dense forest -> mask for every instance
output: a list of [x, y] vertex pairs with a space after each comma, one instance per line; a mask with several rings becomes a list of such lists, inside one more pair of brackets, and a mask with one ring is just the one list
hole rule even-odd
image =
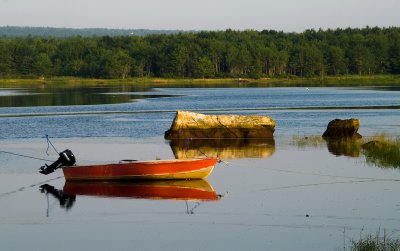
[[26, 76], [31, 77], [70, 76], [90, 78], [166, 77], [181, 78], [249, 77], [253, 78], [268, 77], [295, 76], [304, 77], [352, 74], [366, 75], [371, 74], [400, 74], [400, 28], [373, 28], [367, 27], [362, 29], [308, 30], [301, 33], [288, 33], [271, 30], [257, 31], [233, 31], [235, 30], [193, 32], [173, 34], [155, 34], [143, 36], [117, 36], [52, 38], [36, 37], [14, 38], [0, 38], [0, 77]]

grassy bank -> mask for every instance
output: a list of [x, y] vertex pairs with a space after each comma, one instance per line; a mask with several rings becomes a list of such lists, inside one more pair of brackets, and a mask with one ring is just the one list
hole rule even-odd
[[4, 87], [11, 86], [41, 85], [45, 84], [54, 85], [114, 85], [123, 84], [130, 85], [141, 84], [161, 86], [166, 85], [194, 86], [215, 85], [229, 85], [236, 84], [244, 86], [268, 86], [285, 87], [306, 86], [310, 87], [315, 86], [321, 87], [340, 86], [400, 86], [400, 75], [373, 75], [367, 76], [347, 75], [345, 76], [338, 76], [303, 78], [296, 77], [278, 78], [262, 78], [258, 79], [242, 78], [198, 79], [176, 78], [139, 78], [117, 79], [96, 79], [65, 77], [41, 78], [6, 78], [0, 79], [0, 86]]

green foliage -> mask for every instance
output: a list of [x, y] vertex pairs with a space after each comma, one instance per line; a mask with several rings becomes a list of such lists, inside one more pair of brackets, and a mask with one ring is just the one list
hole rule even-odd
[[400, 138], [394, 139], [389, 139], [383, 138], [378, 140], [374, 140], [362, 145], [363, 151], [367, 162], [383, 168], [400, 168]]
[[13, 47], [9, 44], [10, 42], [8, 41], [0, 41], [0, 77], [9, 76], [7, 75], [12, 75], [15, 68], [15, 66], [13, 60], [13, 54], [11, 50], [9, 49]]
[[67, 76], [89, 78], [167, 77], [182, 78], [212, 78], [227, 77], [236, 78], [285, 77], [289, 76], [296, 77], [318, 78], [348, 74], [360, 76], [378, 74], [400, 74], [400, 28], [367, 28], [362, 29], [308, 30], [302, 33], [288, 33], [272, 31], [237, 31], [229, 30], [192, 33], [156, 34], [144, 36], [115, 36], [54, 38], [36, 37], [14, 38], [0, 38], [0, 77], [27, 76], [43, 77], [52, 76]]
[[383, 237], [380, 236], [379, 232], [375, 235], [368, 235], [365, 237], [361, 238], [358, 240], [352, 240], [350, 250], [355, 251], [400, 251], [400, 241], [399, 239], [395, 239], [388, 237], [385, 233]]

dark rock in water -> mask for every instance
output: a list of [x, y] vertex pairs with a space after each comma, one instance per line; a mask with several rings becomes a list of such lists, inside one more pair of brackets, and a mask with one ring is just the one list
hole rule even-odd
[[328, 125], [326, 130], [322, 136], [325, 138], [344, 138], [346, 137], [353, 138], [351, 137], [360, 138], [363, 137], [357, 132], [359, 128], [360, 124], [360, 123], [359, 119], [348, 119], [346, 120], [337, 119], [330, 121]]
[[177, 111], [176, 115], [170, 129], [165, 132], [165, 139], [187, 139], [222, 138], [272, 138], [275, 128], [275, 122], [272, 118], [264, 116], [254, 116], [232, 115], [207, 115], [185, 111]]

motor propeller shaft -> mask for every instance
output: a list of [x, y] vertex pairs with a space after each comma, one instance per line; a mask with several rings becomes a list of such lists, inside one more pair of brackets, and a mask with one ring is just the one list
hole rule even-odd
[[75, 164], [76, 160], [74, 155], [71, 150], [67, 149], [60, 153], [59, 152], [59, 156], [60, 156], [55, 162], [50, 165], [45, 164], [45, 165], [39, 168], [39, 172], [46, 175], [51, 173], [55, 171], [57, 169], [63, 166], [71, 166]]

